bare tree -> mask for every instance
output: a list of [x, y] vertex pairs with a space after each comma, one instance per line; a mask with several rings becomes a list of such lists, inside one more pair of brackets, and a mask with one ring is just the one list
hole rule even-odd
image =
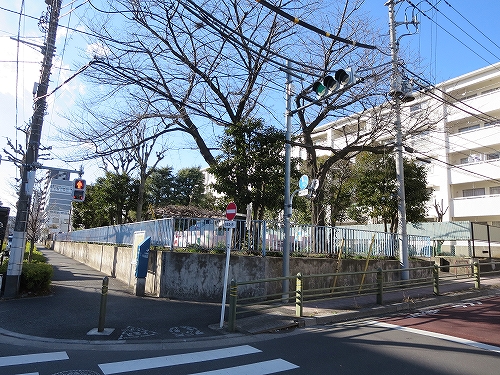
[[32, 196], [31, 196], [29, 205], [30, 209], [28, 215], [26, 228], [27, 236], [27, 240], [30, 244], [28, 262], [31, 262], [32, 256], [36, 241], [40, 238], [41, 233], [44, 222], [44, 215], [42, 201], [42, 190], [40, 181], [36, 181]]
[[[380, 41], [381, 32], [371, 29], [373, 23], [358, 11], [362, 0], [314, 1], [288, 1], [280, 4], [280, 9], [301, 19], [312, 19], [331, 33], [329, 38], [297, 26], [275, 12], [252, 0], [205, 1], [183, 0], [149, 0], [145, 1], [109, 0], [106, 9], [100, 9], [102, 17], [93, 16], [86, 26], [97, 36], [90, 41], [94, 47], [93, 59], [85, 73], [87, 80], [98, 87], [82, 106], [82, 110], [69, 131], [71, 139], [79, 143], [94, 139], [94, 151], [110, 153], [136, 147], [140, 143], [173, 132], [188, 134], [207, 163], [212, 166], [216, 161], [213, 152], [218, 127], [238, 123], [249, 118], [272, 118], [280, 126], [284, 121], [275, 114], [276, 91], [282, 99], [285, 80], [284, 74], [277, 75], [290, 59], [295, 73], [305, 77], [295, 95], [300, 138], [294, 145], [305, 148], [310, 177], [320, 179], [320, 189], [313, 208], [313, 216], [318, 224], [324, 223], [324, 213], [318, 211], [318, 202], [322, 201], [321, 185], [333, 164], [340, 160], [350, 158], [365, 150], [378, 151], [385, 147], [379, 140], [390, 133], [390, 121], [384, 113], [391, 104], [387, 100], [390, 54], [382, 48], [360, 48], [361, 42], [388, 46], [388, 41]], [[320, 105], [300, 109], [310, 96], [312, 83], [337, 68], [356, 67], [363, 78], [356, 85], [331, 96]], [[124, 103], [141, 102], [141, 118], [155, 119], [159, 125], [154, 133], [135, 144], [109, 144], [107, 140], [123, 138], [139, 122], [122, 120], [136, 117]], [[341, 148], [315, 144], [313, 134], [326, 122], [349, 115], [350, 124], [335, 131], [343, 133], [346, 142]], [[322, 148], [331, 152], [331, 156], [320, 166], [317, 160], [317, 150]], [[385, 103], [378, 113], [366, 109]], [[106, 132], [95, 132], [97, 126], [107, 128]]]

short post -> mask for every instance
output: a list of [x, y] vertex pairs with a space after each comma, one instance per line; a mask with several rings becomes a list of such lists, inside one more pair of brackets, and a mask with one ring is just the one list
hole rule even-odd
[[439, 295], [439, 266], [436, 264], [434, 264], [433, 269], [433, 294], [435, 295]]
[[105, 320], [106, 308], [108, 289], [109, 279], [107, 276], [103, 278], [102, 287], [101, 299], [100, 306], [100, 310], [98, 328], [98, 332], [103, 332], [104, 330]]
[[296, 284], [296, 299], [295, 303], [296, 305], [295, 312], [295, 316], [298, 317], [302, 317], [303, 313], [303, 294], [302, 277], [301, 273], [297, 273]]
[[383, 303], [383, 270], [379, 267], [377, 270], [377, 283], [378, 287], [377, 298], [377, 304], [382, 305]]
[[480, 267], [478, 262], [474, 262], [473, 267], [475, 283], [475, 287], [476, 289], [480, 289]]
[[237, 285], [236, 281], [232, 278], [230, 286], [229, 306], [228, 327], [228, 331], [230, 332], [234, 332], [235, 330], [236, 313], [237, 297]]

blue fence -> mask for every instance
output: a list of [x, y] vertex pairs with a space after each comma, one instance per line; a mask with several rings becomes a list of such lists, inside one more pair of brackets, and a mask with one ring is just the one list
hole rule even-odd
[[[199, 218], [167, 218], [156, 220], [82, 230], [57, 234], [55, 240], [60, 241], [66, 241], [132, 245], [135, 231], [145, 231], [146, 236], [151, 237], [151, 245], [173, 249], [178, 248], [198, 247], [208, 250], [225, 248], [225, 232], [223, 219]], [[333, 255], [341, 252], [346, 255], [355, 256], [365, 256], [369, 253], [374, 256], [398, 257], [398, 234], [391, 233], [361, 230], [352, 228], [303, 225], [291, 225], [290, 249], [292, 253]], [[251, 221], [237, 220], [236, 230], [233, 231], [233, 238], [232, 245], [234, 250], [266, 254], [266, 252], [282, 252], [284, 237], [284, 231], [282, 226], [278, 224], [271, 224], [265, 221]], [[409, 256], [429, 257], [433, 255], [430, 238], [425, 236], [408, 235]]]

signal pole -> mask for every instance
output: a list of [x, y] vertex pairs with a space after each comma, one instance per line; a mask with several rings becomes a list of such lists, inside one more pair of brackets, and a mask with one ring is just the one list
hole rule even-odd
[[5, 284], [4, 297], [9, 298], [17, 297], [19, 290], [19, 284], [22, 268], [23, 258], [26, 241], [26, 236], [27, 220], [29, 212], [29, 204], [36, 170], [43, 123], [46, 107], [46, 96], [48, 91], [49, 81], [55, 47], [56, 35], [60, 11], [62, 0], [45, 0], [50, 12], [48, 29], [43, 50], [44, 55], [42, 66], [40, 80], [34, 101], [34, 110], [32, 118], [28, 143], [25, 156], [21, 168], [22, 181], [19, 191], [19, 198], [17, 204], [17, 211], [11, 250], [9, 259]]

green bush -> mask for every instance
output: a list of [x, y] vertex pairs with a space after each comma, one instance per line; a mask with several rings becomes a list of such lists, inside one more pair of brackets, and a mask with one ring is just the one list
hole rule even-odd
[[[32, 253], [32, 263], [46, 263], [46, 259], [44, 255], [40, 251], [36, 250], [36, 246]], [[29, 250], [26, 250], [24, 254], [24, 260], [27, 260], [29, 256]]]
[[42, 263], [24, 263], [23, 265], [20, 282], [20, 292], [29, 292], [37, 294], [44, 294], [50, 292], [50, 285], [53, 274], [53, 268], [50, 264]]
[[[45, 294], [50, 293], [50, 285], [53, 274], [53, 270], [52, 266], [46, 263], [46, 259], [41, 252], [36, 250], [36, 247], [32, 254], [32, 262], [28, 264], [27, 260], [29, 255], [29, 250], [25, 250], [23, 264], [20, 281], [20, 293]], [[8, 263], [8, 258], [5, 258], [0, 268], [0, 274], [6, 275]]]

